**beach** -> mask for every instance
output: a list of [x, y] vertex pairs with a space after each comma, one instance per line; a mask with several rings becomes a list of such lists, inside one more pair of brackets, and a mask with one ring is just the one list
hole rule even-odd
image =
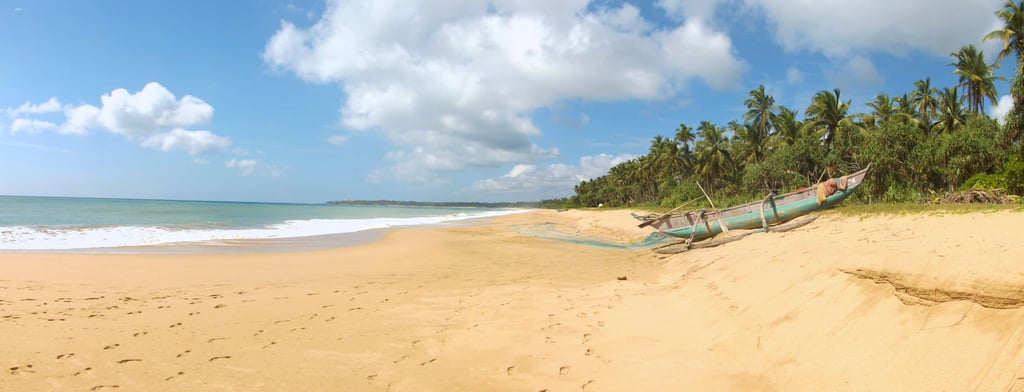
[[718, 247], [661, 256], [651, 251], [592, 247], [528, 236], [511, 229], [549, 223], [563, 224], [602, 238], [626, 241], [649, 235], [624, 211], [537, 211], [454, 225], [389, 229], [372, 242], [328, 250], [241, 254], [134, 254], [0, 253], [0, 390], [281, 391], [314, 390], [375, 391], [752, 391], [1024, 391], [1024, 236], [1019, 235], [1024, 214], [1011, 211], [850, 216], [828, 213], [807, 226], [785, 233], [761, 233]]

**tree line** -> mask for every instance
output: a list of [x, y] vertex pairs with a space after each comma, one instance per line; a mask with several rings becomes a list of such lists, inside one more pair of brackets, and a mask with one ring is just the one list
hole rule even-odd
[[866, 103], [870, 113], [850, 113], [851, 100], [844, 100], [839, 89], [819, 91], [801, 114], [799, 109], [778, 105], [762, 84], [749, 92], [742, 117], [723, 125], [704, 120], [695, 127], [681, 123], [671, 137], [654, 136], [647, 154], [612, 167], [607, 175], [578, 183], [571, 198], [544, 201], [546, 206], [624, 206], [639, 205], [671, 207], [703, 197], [705, 192], [725, 205], [761, 197], [772, 191], [788, 191], [852, 172], [871, 163], [874, 170], [855, 198], [866, 201], [898, 202], [928, 200], [962, 188], [988, 188], [1016, 194], [1024, 193], [1024, 161], [1021, 156], [1021, 140], [1024, 135], [1024, 105], [1014, 105], [1002, 124], [985, 115], [986, 103], [996, 105], [998, 94], [994, 82], [1004, 79], [994, 73], [1006, 57], [1015, 55], [1017, 72], [1010, 86], [1013, 102], [1023, 103], [1024, 1], [1009, 1], [996, 13], [1003, 25], [984, 38], [1000, 40], [1004, 45], [993, 64], [986, 63], [983, 51], [970, 44], [951, 54], [951, 67], [959, 79], [955, 86], [934, 86], [929, 78], [916, 81], [911, 90], [901, 95], [879, 94]]

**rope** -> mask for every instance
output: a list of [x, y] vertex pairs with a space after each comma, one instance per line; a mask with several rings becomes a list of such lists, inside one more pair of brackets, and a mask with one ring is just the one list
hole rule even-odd
[[762, 224], [762, 232], [768, 232], [768, 224], [766, 219], [765, 210], [765, 204], [769, 202], [773, 198], [773, 193], [770, 192], [766, 198], [762, 202], [760, 205], [760, 213]]
[[[699, 221], [698, 223], [696, 220], [692, 226], [693, 230], [692, 228], [691, 234], [686, 243], [686, 248], [689, 249], [692, 243], [696, 233]], [[705, 214], [706, 210], [702, 209], [699, 214], [697, 220], [701, 221], [706, 223]]]

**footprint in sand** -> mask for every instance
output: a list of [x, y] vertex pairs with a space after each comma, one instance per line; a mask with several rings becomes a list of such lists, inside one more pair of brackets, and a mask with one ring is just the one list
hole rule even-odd
[[173, 324], [168, 327], [170, 328], [174, 328], [182, 325], [182, 323], [180, 322]]
[[22, 373], [36, 373], [34, 372], [36, 371], [32, 370], [33, 366], [32, 364], [27, 364], [29, 365], [9, 367], [9, 370], [11, 375], [16, 375]]
[[595, 382], [595, 380], [588, 380], [587, 382], [582, 385], [581, 389], [586, 390], [589, 386]]
[[56, 359], [60, 360], [65, 359], [69, 359], [75, 356], [75, 354], [73, 353], [70, 353], [66, 354], [61, 354], [56, 357]]
[[590, 333], [585, 333], [583, 336], [582, 343], [585, 344], [590, 341], [591, 335]]
[[73, 374], [74, 376], [78, 376], [84, 373], [93, 370], [91, 369], [93, 368], [89, 367], [84, 368], [84, 369]]
[[176, 355], [177, 358], [179, 358], [191, 352], [191, 350], [185, 350], [185, 351]]
[[124, 364], [132, 362], [139, 362], [143, 361], [141, 359], [131, 358], [129, 359], [123, 359], [116, 362], [119, 364]]
[[514, 376], [516, 373], [516, 367], [514, 366], [510, 366], [506, 368], [506, 374], [509, 376]]
[[232, 357], [230, 356], [217, 356], [209, 358], [209, 362], [211, 362], [216, 360], [225, 359], [229, 359]]
[[423, 366], [424, 366], [431, 363], [435, 362], [437, 359], [438, 358], [433, 358], [429, 360], [421, 363], [418, 365]]
[[222, 304], [218, 304], [213, 307], [216, 309], [218, 309], [226, 307], [228, 305]]
[[133, 334], [133, 337], [137, 337], [146, 335], [149, 333], [146, 331], [140, 331], [142, 332], [137, 332]]
[[271, 346], [278, 344], [275, 341], [271, 341], [270, 343], [262, 347], [263, 349], [267, 349], [273, 347]]
[[175, 374], [175, 375], [165, 378], [165, 381], [169, 381], [177, 377], [181, 376], [185, 374], [185, 372], [181, 371], [180, 371]]
[[225, 340], [228, 338], [220, 337], [216, 337], [208, 340], [208, 343], [211, 343], [215, 341], [221, 340]]
[[90, 391], [96, 391], [107, 388], [113, 389], [120, 388], [120, 386], [118, 385], [98, 385], [91, 388]]
[[560, 367], [559, 372], [560, 375], [564, 375], [568, 374], [571, 369], [571, 366], [567, 366], [569, 365]]
[[119, 344], [114, 344], [112, 345], [108, 345], [103, 348], [105, 350], [115, 349], [115, 348], [119, 347]]

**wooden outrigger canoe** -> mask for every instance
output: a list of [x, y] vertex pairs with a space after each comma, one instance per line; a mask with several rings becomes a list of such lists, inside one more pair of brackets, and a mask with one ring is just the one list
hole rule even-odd
[[862, 184], [870, 168], [869, 164], [864, 169], [837, 179], [830, 179], [815, 186], [781, 195], [770, 195], [760, 202], [752, 202], [715, 211], [699, 210], [676, 214], [668, 214], [644, 221], [639, 227], [650, 226], [667, 235], [687, 239], [691, 242], [708, 238], [731, 229], [746, 229], [765, 228], [769, 225], [784, 222], [820, 210], [832, 207], [844, 200]]

